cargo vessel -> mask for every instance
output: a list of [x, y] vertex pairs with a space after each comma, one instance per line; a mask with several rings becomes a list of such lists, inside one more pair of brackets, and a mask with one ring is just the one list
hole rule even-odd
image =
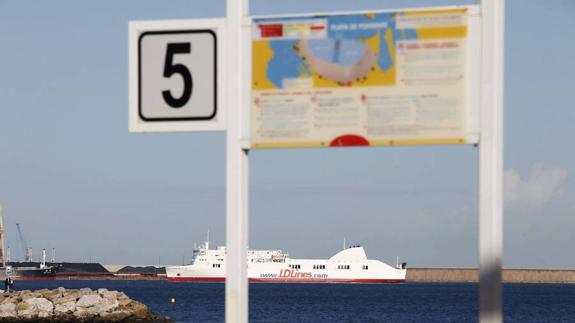
[[[294, 283], [398, 283], [405, 282], [406, 272], [406, 263], [398, 264], [394, 267], [377, 260], [369, 260], [362, 246], [357, 245], [344, 248], [329, 259], [300, 259], [290, 258], [288, 254], [280, 250], [249, 250], [247, 256], [247, 272], [249, 282]], [[221, 282], [225, 281], [226, 260], [227, 250], [225, 246], [220, 246], [215, 249], [209, 249], [209, 242], [206, 242], [199, 247], [194, 249], [192, 263], [188, 265], [166, 267], [167, 281], [176, 282], [184, 281], [201, 282]]]
[[56, 269], [53, 267], [47, 265], [34, 267], [20, 266], [16, 263], [15, 266], [8, 264], [0, 269], [0, 280], [4, 280], [8, 276], [13, 278], [15, 280], [55, 280], [56, 276]]

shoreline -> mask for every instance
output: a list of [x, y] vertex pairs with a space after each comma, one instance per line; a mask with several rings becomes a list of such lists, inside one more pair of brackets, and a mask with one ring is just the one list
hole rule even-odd
[[[475, 268], [408, 268], [407, 271], [406, 283], [436, 283], [479, 283], [479, 269]], [[575, 284], [575, 270], [567, 269], [502, 269], [502, 283], [536, 283], [559, 284]], [[141, 281], [167, 281], [167, 277], [162, 275], [136, 274], [123, 274], [109, 273], [106, 275], [96, 274], [74, 275], [59, 275], [55, 277], [54, 281], [80, 280], [93, 281], [109, 281], [107, 280], [126, 281], [136, 280]]]

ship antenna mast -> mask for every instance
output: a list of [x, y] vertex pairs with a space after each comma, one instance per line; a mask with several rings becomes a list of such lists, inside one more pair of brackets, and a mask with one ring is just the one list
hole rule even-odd
[[207, 234], [207, 239], [205, 245], [205, 249], [208, 250], [209, 248], [210, 232], [208, 229]]
[[343, 250], [347, 249], [346, 248], [346, 239], [344, 236], [343, 241]]

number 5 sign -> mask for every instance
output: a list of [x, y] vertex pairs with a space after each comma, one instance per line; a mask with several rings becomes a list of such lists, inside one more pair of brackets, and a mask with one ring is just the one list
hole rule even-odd
[[223, 107], [223, 81], [221, 75], [223, 68], [224, 24], [224, 19], [202, 19], [193, 21], [181, 20], [129, 22], [129, 43], [130, 115], [130, 132], [214, 131], [225, 130], [225, 113]]

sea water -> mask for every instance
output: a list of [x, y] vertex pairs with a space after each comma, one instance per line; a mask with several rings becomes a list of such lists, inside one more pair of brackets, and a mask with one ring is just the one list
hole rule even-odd
[[[434, 322], [478, 322], [478, 286], [474, 284], [420, 283], [390, 284], [285, 284], [262, 283], [250, 285], [250, 322]], [[171, 283], [164, 281], [17, 281], [15, 288], [20, 289], [54, 288], [60, 286], [67, 288], [103, 288], [122, 291], [134, 299], [144, 302], [155, 313], [172, 317], [177, 322], [224, 322], [225, 287], [223, 283]], [[575, 285], [549, 284], [503, 284], [505, 322], [575, 322]], [[175, 297], [175, 303], [170, 302]]]

